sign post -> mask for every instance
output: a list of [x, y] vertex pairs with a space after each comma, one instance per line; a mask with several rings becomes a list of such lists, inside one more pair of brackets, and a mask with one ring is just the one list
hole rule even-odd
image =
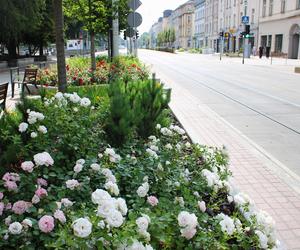
[[128, 15], [127, 20], [129, 27], [126, 31], [128, 37], [130, 37], [130, 43], [133, 42], [133, 45], [129, 47], [131, 47], [130, 53], [133, 54], [135, 55], [133, 56], [137, 56], [137, 27], [139, 27], [142, 23], [142, 16], [138, 13], [136, 11], [141, 5], [142, 4], [140, 0], [131, 0], [128, 2], [128, 6], [133, 12]]

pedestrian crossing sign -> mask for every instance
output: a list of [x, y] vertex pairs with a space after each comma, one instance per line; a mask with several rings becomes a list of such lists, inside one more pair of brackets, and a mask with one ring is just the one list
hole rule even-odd
[[249, 22], [249, 16], [242, 16], [242, 23], [244, 24], [248, 24]]

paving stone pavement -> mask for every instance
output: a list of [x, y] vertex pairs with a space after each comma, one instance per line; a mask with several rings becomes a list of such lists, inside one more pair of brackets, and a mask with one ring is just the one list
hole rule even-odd
[[157, 75], [163, 80], [167, 80], [168, 84], [167, 86], [172, 88], [172, 99], [170, 105], [171, 108], [194, 142], [211, 146], [221, 147], [225, 145], [230, 158], [230, 168], [234, 177], [233, 179], [238, 189], [250, 195], [257, 207], [269, 213], [276, 222], [277, 232], [283, 249], [300, 249], [300, 195], [282, 179], [270, 166], [275, 164], [268, 158], [243, 136], [221, 117], [204, 104], [200, 103], [189, 91], [170, 81], [161, 75]]

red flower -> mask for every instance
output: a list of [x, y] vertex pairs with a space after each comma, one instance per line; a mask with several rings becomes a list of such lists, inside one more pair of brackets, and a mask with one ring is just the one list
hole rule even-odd
[[75, 81], [77, 79], [74, 75], [73, 80]]
[[66, 65], [66, 70], [69, 71], [70, 70], [69, 65]]
[[79, 78], [79, 85], [82, 86], [83, 84], [83, 79], [81, 78]]

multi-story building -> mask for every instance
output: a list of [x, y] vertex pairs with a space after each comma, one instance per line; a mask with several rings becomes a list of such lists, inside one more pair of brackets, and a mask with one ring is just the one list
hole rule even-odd
[[202, 48], [204, 45], [205, 27], [205, 0], [196, 0], [195, 3], [195, 35], [194, 33], [195, 41], [195, 47], [198, 48]]
[[219, 1], [221, 0], [206, 0], [205, 5], [205, 31], [204, 46], [209, 49], [213, 51], [218, 51], [219, 38], [218, 17], [218, 9]]
[[219, 29], [224, 32], [225, 36], [224, 41], [224, 50], [233, 52], [239, 50], [243, 45], [243, 41], [240, 34], [245, 30], [245, 24], [242, 24], [242, 16], [249, 16], [250, 31], [251, 35], [248, 41], [251, 45], [251, 47], [256, 46], [257, 48], [258, 40], [258, 33], [259, 15], [257, 10], [259, 9], [259, 0], [250, 0], [252, 1], [244, 0], [221, 0], [219, 4], [218, 18], [219, 20]]
[[194, 12], [195, 8], [194, 4], [194, 0], [190, 0], [180, 6], [175, 10], [176, 14], [176, 18], [175, 22], [179, 24], [177, 32], [178, 32], [178, 38], [179, 40], [177, 44], [179, 48], [180, 47], [185, 49], [192, 48], [194, 44], [193, 42], [194, 32]]
[[300, 33], [300, 0], [261, 0], [259, 7], [260, 12], [259, 29], [259, 45], [263, 47], [267, 46], [271, 47], [271, 51], [277, 53], [287, 53], [288, 58], [295, 59], [300, 59], [300, 41], [299, 37]]
[[154, 23], [150, 29], [149, 33], [150, 37], [150, 45], [149, 43], [150, 48], [156, 48], [157, 46], [157, 37], [158, 33], [162, 32], [163, 30], [163, 17], [160, 17], [156, 23]]
[[165, 10], [163, 13], [163, 20], [162, 29], [165, 30], [170, 29], [172, 25], [172, 18], [171, 16], [173, 11], [171, 10]]

